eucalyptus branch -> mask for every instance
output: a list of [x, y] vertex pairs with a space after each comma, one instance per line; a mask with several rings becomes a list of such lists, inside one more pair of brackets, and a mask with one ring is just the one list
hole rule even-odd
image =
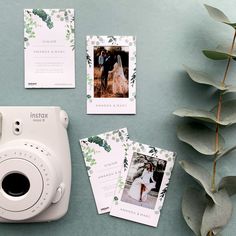
[[[216, 175], [217, 155], [219, 150], [219, 130], [220, 126], [217, 122], [216, 127], [216, 131], [215, 144], [215, 148], [216, 152], [214, 161], [213, 162], [213, 171], [212, 176], [211, 189], [213, 193], [214, 191], [215, 193], [216, 189], [215, 183]], [[221, 116], [222, 104], [223, 93], [221, 91], [220, 93], [216, 117], [217, 121], [220, 121]], [[221, 82], [224, 87], [225, 85], [225, 81], [226, 81], [230, 65], [232, 58], [232, 56], [229, 56], [226, 67], [223, 79]], [[236, 37], [236, 31], [235, 29], [231, 47], [229, 53], [231, 55], [233, 51], [235, 43]]]
[[[219, 159], [236, 149], [236, 145], [226, 148], [226, 141], [220, 132], [221, 126], [228, 126], [236, 123], [236, 99], [223, 101], [225, 93], [236, 93], [236, 85], [225, 85], [228, 75], [232, 60], [236, 60], [236, 55], [234, 51], [236, 40], [236, 22], [231, 22], [227, 16], [220, 10], [209, 5], [205, 5], [210, 17], [217, 21], [230, 26], [234, 28], [234, 34], [230, 48], [226, 51], [223, 47], [211, 50], [202, 50], [203, 54], [208, 58], [214, 60], [226, 60], [226, 67], [220, 81], [216, 81], [215, 78], [207, 73], [193, 69], [187, 66], [184, 66], [189, 78], [196, 83], [212, 86], [219, 91], [217, 105], [210, 110], [181, 108], [175, 111], [174, 114], [180, 117], [192, 118], [199, 121], [178, 126], [177, 135], [180, 140], [192, 146], [198, 152], [204, 155], [214, 157], [211, 174], [202, 166], [187, 160], [180, 161], [180, 164], [184, 171], [195, 179], [201, 185], [201, 189], [197, 188], [188, 188], [183, 195], [182, 204], [182, 212], [186, 222], [196, 236], [213, 236], [221, 231], [228, 223], [231, 218], [233, 210], [233, 206], [230, 197], [236, 193], [236, 176], [224, 176], [216, 186], [217, 163]], [[203, 123], [214, 123], [215, 130]]]

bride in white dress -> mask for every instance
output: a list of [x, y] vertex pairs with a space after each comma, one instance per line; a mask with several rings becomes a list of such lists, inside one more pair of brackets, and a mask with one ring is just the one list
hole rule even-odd
[[155, 188], [156, 182], [153, 178], [153, 165], [150, 163], [148, 163], [142, 174], [139, 178], [137, 178], [134, 180], [128, 193], [129, 196], [138, 201], [145, 201], [147, 200], [147, 196], [151, 189]]
[[112, 79], [113, 77], [112, 90], [114, 95], [118, 94], [119, 95], [123, 95], [123, 98], [128, 92], [128, 80], [125, 78], [122, 63], [121, 57], [119, 54], [117, 57], [117, 62], [114, 64], [113, 69], [113, 70], [108, 73], [113, 74]]

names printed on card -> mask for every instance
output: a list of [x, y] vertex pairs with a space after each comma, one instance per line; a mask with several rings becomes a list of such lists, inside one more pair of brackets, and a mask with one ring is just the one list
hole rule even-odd
[[121, 169], [120, 182], [117, 186], [112, 204], [110, 215], [122, 218], [151, 226], [156, 227], [158, 223], [160, 215], [160, 211], [162, 207], [165, 195], [166, 194], [172, 169], [174, 164], [176, 154], [173, 152], [161, 149], [151, 146], [135, 142], [127, 141], [126, 158], [127, 168]]
[[127, 128], [117, 130], [94, 136], [84, 139], [80, 140], [82, 150], [84, 157], [85, 163], [87, 167], [94, 196], [97, 208], [99, 214], [105, 213], [110, 211], [111, 203], [113, 199], [115, 190], [121, 171], [123, 164], [125, 153], [124, 146], [128, 139]]
[[136, 114], [136, 38], [133, 36], [87, 36], [87, 114]]
[[[25, 9], [24, 12], [25, 29], [24, 33], [25, 75], [25, 88], [75, 88], [75, 63], [74, 42], [75, 44], [74, 35], [74, 9]], [[48, 17], [46, 18], [42, 18], [42, 14]]]

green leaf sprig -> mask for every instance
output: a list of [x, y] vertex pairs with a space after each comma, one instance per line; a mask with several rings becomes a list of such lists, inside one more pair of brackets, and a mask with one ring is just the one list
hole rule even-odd
[[184, 171], [194, 178], [199, 184], [199, 188], [188, 188], [184, 194], [182, 201], [182, 210], [183, 216], [186, 222], [196, 236], [214, 236], [219, 234], [228, 223], [232, 215], [233, 207], [230, 197], [236, 193], [236, 176], [224, 176], [217, 185], [216, 183], [217, 161], [221, 158], [236, 150], [236, 145], [230, 147], [226, 147], [226, 143], [224, 137], [220, 132], [222, 127], [230, 126], [236, 123], [236, 100], [224, 100], [227, 93], [236, 93], [236, 85], [231, 85], [226, 83], [229, 69], [232, 61], [236, 60], [235, 42], [236, 38], [236, 23], [230, 21], [228, 17], [220, 10], [208, 5], [204, 5], [210, 17], [217, 21], [230, 26], [234, 29], [233, 39], [230, 47], [220, 46], [213, 50], [203, 50], [203, 54], [209, 59], [226, 61], [226, 68], [222, 80], [220, 81], [204, 72], [193, 69], [188, 66], [183, 65], [190, 79], [195, 82], [201, 84], [214, 87], [218, 92], [219, 96], [218, 103], [212, 108], [208, 110], [200, 109], [181, 108], [175, 111], [174, 115], [182, 117], [192, 118], [193, 122], [178, 127], [177, 135], [180, 140], [190, 145], [199, 153], [204, 155], [213, 162], [211, 174], [205, 169], [199, 165], [186, 161], [181, 161], [180, 164]]

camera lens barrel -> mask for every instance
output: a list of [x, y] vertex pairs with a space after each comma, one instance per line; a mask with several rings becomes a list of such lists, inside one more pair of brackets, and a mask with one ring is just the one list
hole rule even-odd
[[19, 197], [24, 195], [29, 191], [30, 187], [30, 182], [29, 180], [24, 174], [20, 173], [11, 173], [7, 175], [6, 175], [3, 180], [2, 183], [2, 189], [9, 195], [15, 197]]
[[58, 188], [61, 182], [61, 172], [49, 161], [55, 159], [52, 153], [49, 152], [37, 143], [29, 143], [25, 141], [19, 142], [14, 145], [15, 148], [9, 147], [0, 152], [0, 217], [10, 220], [19, 221], [31, 218], [37, 215], [45, 209], [52, 203]]

